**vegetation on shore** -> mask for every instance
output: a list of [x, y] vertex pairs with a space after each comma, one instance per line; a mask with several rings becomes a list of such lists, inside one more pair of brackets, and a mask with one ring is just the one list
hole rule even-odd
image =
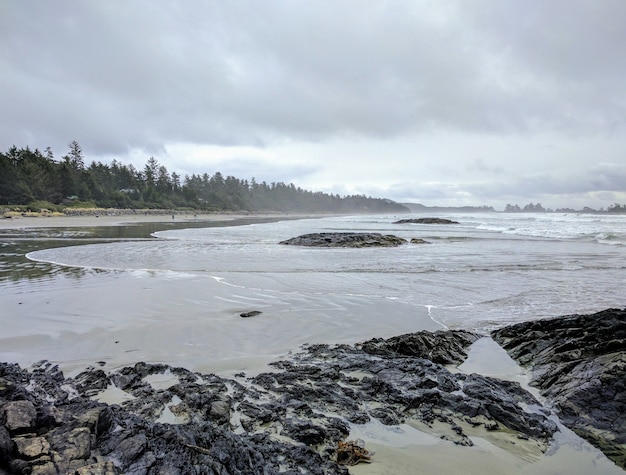
[[51, 212], [63, 212], [68, 208], [169, 209], [185, 209], [207, 211], [265, 211], [300, 212], [407, 212], [407, 208], [391, 200], [355, 195], [341, 197], [337, 195], [304, 190], [292, 184], [258, 182], [253, 178], [249, 180], [223, 175], [218, 171], [211, 175], [207, 173], [182, 177], [174, 172], [170, 172], [152, 156], [141, 171], [130, 165], [126, 165], [114, 160], [109, 164], [93, 161], [87, 166], [80, 145], [74, 141], [69, 144], [69, 152], [57, 161], [49, 146], [44, 153], [37, 149], [11, 147], [6, 153], [0, 153], [0, 205], [11, 205], [12, 211], [35, 212], [45, 209]]
[[544, 208], [541, 203], [530, 203], [522, 207], [516, 204], [515, 205], [507, 204], [504, 211], [508, 213], [549, 213], [553, 212], [564, 213], [603, 213], [626, 214], [626, 205], [621, 205], [617, 203], [610, 205], [605, 211], [602, 207], [598, 210], [592, 208], [586, 207], [581, 210], [576, 210], [572, 208], [558, 208], [556, 209]]

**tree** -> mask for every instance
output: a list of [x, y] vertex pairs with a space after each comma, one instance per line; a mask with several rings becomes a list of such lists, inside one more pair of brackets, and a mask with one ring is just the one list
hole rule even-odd
[[152, 156], [148, 160], [144, 168], [144, 175], [145, 183], [147, 188], [154, 188], [158, 174], [159, 164], [157, 160]]
[[78, 142], [74, 140], [69, 145], [69, 153], [68, 155], [71, 166], [76, 170], [80, 170], [80, 171], [84, 170], [85, 166], [84, 165], [84, 161], [82, 149]]

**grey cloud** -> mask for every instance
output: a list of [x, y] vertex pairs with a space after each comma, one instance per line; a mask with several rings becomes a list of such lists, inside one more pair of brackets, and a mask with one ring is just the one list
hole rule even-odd
[[96, 153], [114, 153], [163, 141], [228, 144], [267, 144], [288, 137], [317, 141], [347, 134], [387, 137], [416, 131], [426, 133], [435, 128], [492, 132], [525, 132], [540, 127], [598, 127], [609, 122], [623, 128], [625, 92], [615, 78], [624, 76], [624, 62], [616, 45], [625, 43], [623, 24], [626, 14], [621, 2], [607, 2], [603, 8], [591, 8], [587, 2], [555, 2], [535, 4], [503, 4], [499, 2], [451, 2], [443, 5], [426, 2], [372, 2], [364, 9], [362, 2], [203, 2], [159, 3], [143, 1], [65, 2], [10, 3], [2, 24], [2, 67], [7, 73], [1, 83], [14, 117], [2, 116], [2, 145], [35, 137], [38, 146], [64, 144], [75, 138]]
[[277, 182], [290, 183], [294, 182], [296, 177], [304, 178], [317, 172], [319, 169], [319, 165], [294, 163], [286, 164], [277, 164], [268, 159], [253, 157], [240, 157], [235, 160], [220, 160], [209, 163], [201, 163], [183, 162], [177, 161], [173, 163], [166, 159], [162, 162], [170, 169], [190, 175], [195, 173], [200, 175], [206, 173], [212, 174], [219, 171], [224, 176], [233, 176], [240, 179], [245, 179], [249, 180], [253, 178], [259, 183], [264, 181], [268, 183]]
[[600, 164], [591, 168], [568, 171], [558, 174], [544, 172], [540, 173], [525, 174], [521, 176], [510, 176], [499, 181], [492, 181], [465, 185], [465, 190], [477, 199], [489, 202], [496, 200], [500, 202], [507, 200], [514, 202], [524, 202], [549, 200], [552, 207], [565, 207], [568, 201], [575, 196], [586, 196], [605, 192], [605, 198], [618, 199], [619, 195], [626, 189], [626, 165], [610, 164]]
[[[626, 121], [626, 62], [621, 48], [626, 42], [626, 3], [620, 1], [552, 0], [533, 2], [399, 0], [362, 2], [357, 0], [296, 2], [286, 0], [221, 2], [196, 0], [160, 2], [146, 0], [93, 2], [73, 0], [18, 2], [0, 1], [0, 96], [0, 150], [11, 146], [52, 147], [58, 157], [65, 153], [71, 139], [80, 142], [87, 158], [155, 156], [173, 171], [205, 172], [215, 167], [227, 175], [296, 183], [314, 189], [324, 187], [393, 198], [455, 202], [531, 197], [535, 194], [556, 197], [577, 193], [624, 193], [624, 169], [593, 164], [595, 160], [622, 161]], [[173, 145], [251, 146], [267, 151], [266, 157], [277, 157], [287, 149], [306, 153], [259, 161], [226, 153], [229, 161], [191, 164], [167, 154]]]

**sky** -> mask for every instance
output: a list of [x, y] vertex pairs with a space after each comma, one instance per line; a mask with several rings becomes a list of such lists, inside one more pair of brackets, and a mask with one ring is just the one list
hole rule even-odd
[[51, 148], [58, 159], [67, 153], [73, 139], [82, 146], [86, 162], [116, 160], [142, 168], [150, 156], [180, 176], [215, 172], [258, 181], [292, 183], [307, 190], [346, 194], [359, 194], [433, 206], [487, 205], [502, 210], [506, 204], [542, 203], [544, 207], [601, 208], [626, 200], [626, 0], [314, 0], [167, 0], [0, 0], [0, 151], [10, 147]]

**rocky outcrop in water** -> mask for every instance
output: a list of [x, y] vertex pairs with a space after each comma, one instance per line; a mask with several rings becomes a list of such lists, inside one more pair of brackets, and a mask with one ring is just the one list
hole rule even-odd
[[[288, 359], [271, 364], [272, 370], [248, 378], [243, 372], [231, 378], [190, 372], [184, 368], [142, 363], [110, 373], [95, 367], [67, 380], [56, 367], [44, 362], [29, 371], [12, 364], [0, 364], [0, 473], [109, 475], [118, 474], [348, 474], [339, 461], [367, 461], [370, 455], [357, 444], [348, 441], [351, 430], [372, 422], [399, 428], [404, 423], [458, 444], [472, 447], [474, 434], [539, 452], [557, 428], [543, 413], [526, 410], [538, 402], [517, 384], [477, 375], [454, 374], [444, 364], [463, 360], [466, 349], [478, 336], [468, 332], [419, 332], [386, 340], [378, 339], [355, 345], [312, 345]], [[92, 399], [116, 392], [125, 397], [110, 405]]]
[[425, 217], [427, 218], [416, 218], [402, 219], [393, 223], [394, 224], [459, 224], [457, 221], [441, 218]]
[[532, 370], [532, 382], [549, 401], [553, 403], [562, 422], [601, 450], [621, 467], [626, 468], [626, 310], [611, 309], [589, 315], [573, 315], [559, 318], [520, 323], [493, 332], [492, 336], [518, 362]]
[[313, 233], [303, 235], [282, 241], [278, 244], [317, 247], [346, 247], [353, 248], [376, 247], [394, 247], [407, 243], [405, 239], [392, 235], [384, 235], [380, 233], [344, 233], [339, 232], [335, 233]]

